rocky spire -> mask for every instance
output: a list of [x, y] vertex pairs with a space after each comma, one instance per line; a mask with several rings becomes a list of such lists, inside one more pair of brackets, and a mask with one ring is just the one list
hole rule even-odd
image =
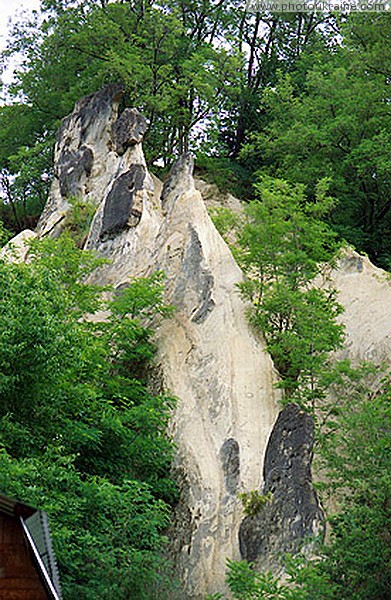
[[[171, 430], [177, 445], [175, 464], [181, 495], [171, 533], [171, 551], [188, 598], [194, 600], [225, 589], [226, 559], [240, 559], [239, 528], [242, 555], [272, 566], [276, 563], [274, 553], [278, 546], [295, 549], [302, 536], [321, 527], [322, 519], [310, 482], [311, 425], [299, 414], [283, 411], [277, 421], [279, 392], [275, 389], [276, 374], [262, 339], [256, 337], [248, 325], [244, 304], [237, 290], [242, 274], [229, 249], [213, 225], [201, 194], [193, 184], [193, 157], [187, 153], [178, 159], [164, 185], [148, 172], [142, 149], [142, 139], [148, 124], [136, 109], [126, 109], [118, 116], [121, 88], [110, 85], [98, 93], [80, 100], [71, 115], [62, 121], [55, 149], [55, 178], [47, 205], [38, 225], [39, 235], [57, 235], [65, 223], [70, 193], [94, 203], [97, 207], [85, 246], [110, 260], [92, 276], [96, 282], [122, 288], [135, 276], [146, 276], [157, 270], [165, 270], [167, 300], [175, 306], [174, 316], [161, 325], [158, 332], [158, 364], [165, 387], [179, 399], [171, 424]], [[379, 348], [390, 354], [391, 322], [385, 309], [391, 301], [391, 289], [381, 272], [359, 256], [342, 259], [340, 270], [332, 272], [344, 304], [350, 351], [354, 354], [361, 348], [365, 356]], [[274, 493], [274, 500], [255, 524], [243, 520], [243, 509], [238, 493], [261, 489]], [[277, 535], [271, 532], [279, 518], [285, 525]], [[277, 482], [274, 476], [278, 470], [287, 474]], [[291, 511], [296, 503], [302, 505], [295, 516]], [[298, 445], [295, 431], [300, 433], [303, 442]]]

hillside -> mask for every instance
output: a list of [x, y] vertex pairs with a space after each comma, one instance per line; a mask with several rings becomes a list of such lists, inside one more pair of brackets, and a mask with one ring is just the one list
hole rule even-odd
[[[54, 170], [55, 177], [46, 206], [37, 226], [37, 237], [57, 237], [61, 231], [74, 231], [72, 196], [81, 204], [94, 207], [91, 224], [80, 243], [108, 261], [90, 275], [90, 283], [111, 286], [118, 295], [137, 277], [147, 277], [158, 271], [165, 271], [165, 301], [175, 307], [172, 317], [159, 324], [155, 334], [158, 349], [154, 369], [156, 381], [179, 400], [168, 425], [176, 446], [173, 468], [179, 487], [179, 500], [174, 509], [174, 520], [169, 530], [169, 551], [183, 588], [181, 597], [196, 599], [225, 590], [226, 561], [244, 558], [257, 562], [259, 568], [281, 570], [280, 552], [297, 552], [303, 540], [324, 530], [324, 517], [312, 486], [311, 468], [314, 438], [313, 419], [298, 409], [279, 407], [283, 392], [274, 387], [279, 378], [261, 336], [251, 328], [246, 317], [246, 305], [236, 286], [244, 278], [230, 251], [210, 219], [202, 194], [194, 186], [192, 157], [185, 153], [174, 165], [164, 185], [147, 171], [141, 143], [147, 125], [139, 111], [126, 109], [118, 115], [120, 92], [117, 86], [110, 86], [77, 102], [73, 113], [63, 120], [57, 139]], [[389, 356], [391, 324], [385, 309], [391, 301], [391, 286], [386, 274], [356, 253], [348, 249], [331, 272], [331, 281], [337, 288], [345, 310], [340, 319], [345, 323], [347, 338], [340, 356], [354, 359], [370, 359], [378, 364]], [[262, 489], [273, 494], [272, 506], [259, 517], [244, 516], [240, 494]], [[217, 189], [198, 182], [205, 196], [213, 194], [213, 205], [219, 203]], [[19, 235], [18, 240], [33, 236]]]

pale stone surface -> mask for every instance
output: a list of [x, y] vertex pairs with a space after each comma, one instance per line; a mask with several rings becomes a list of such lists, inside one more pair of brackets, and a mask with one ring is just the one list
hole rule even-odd
[[130, 145], [121, 156], [117, 153], [112, 137], [111, 131], [118, 121], [118, 107], [121, 94], [121, 87], [117, 85], [109, 85], [96, 94], [83, 98], [75, 104], [74, 110], [68, 117], [64, 118], [58, 133], [55, 148], [55, 177], [48, 200], [37, 226], [37, 234], [42, 235], [59, 235], [70, 205], [67, 197], [71, 195], [80, 197], [99, 206], [105, 198], [117, 179], [129, 170], [132, 165], [137, 164], [146, 167], [141, 144]]
[[[178, 462], [185, 465], [188, 483], [187, 504], [192, 520], [192, 534], [187, 546], [181, 548], [178, 559], [181, 572], [186, 574], [190, 598], [202, 598], [203, 594], [223, 588], [227, 557], [239, 560], [238, 529], [244, 513], [236, 492], [260, 488], [263, 457], [268, 437], [277, 414], [277, 394], [273, 386], [275, 376], [270, 358], [264, 350], [264, 345], [251, 334], [245, 316], [245, 307], [235, 286], [242, 279], [242, 275], [225, 243], [211, 223], [200, 193], [192, 188], [178, 196], [174, 187], [166, 201], [168, 212], [157, 239], [158, 250], [156, 264], [167, 273], [169, 295], [177, 306], [176, 315], [161, 326], [159, 355], [166, 384], [180, 399], [172, 425], [179, 449]], [[235, 492], [226, 483], [226, 467], [221, 455], [224, 444], [231, 439], [237, 443], [239, 467]]]
[[205, 181], [196, 176], [194, 179], [195, 187], [201, 194], [204, 201], [208, 209], [209, 210], [222, 207], [227, 208], [237, 213], [242, 212], [242, 204], [240, 200], [228, 192], [221, 192], [216, 185]]
[[[182, 500], [173, 534], [176, 539], [173, 544], [178, 570], [189, 598], [197, 599], [225, 588], [226, 558], [240, 559], [238, 531], [243, 514], [237, 492], [260, 488], [262, 477], [262, 462], [267, 440], [277, 414], [277, 391], [273, 388], [276, 378], [270, 357], [264, 350], [263, 342], [251, 334], [245, 315], [245, 306], [235, 286], [243, 277], [227, 246], [212, 224], [201, 196], [195, 189], [187, 169], [183, 179], [176, 169], [174, 182], [165, 188], [170, 190], [164, 199], [165, 209], [161, 211], [157, 191], [147, 190], [141, 219], [138, 226], [124, 231], [111, 240], [102, 243], [92, 231], [87, 245], [112, 261], [96, 273], [96, 281], [122, 286], [132, 277], [146, 275], [158, 269], [163, 269], [167, 277], [167, 300], [176, 307], [174, 317], [161, 324], [158, 331], [158, 361], [165, 385], [178, 399], [178, 405], [171, 423], [171, 429], [178, 448], [176, 467], [182, 474]], [[220, 456], [225, 443], [231, 439], [237, 443], [239, 468], [235, 489], [226, 485], [228, 464]], [[179, 517], [185, 511], [187, 516], [186, 531]], [[182, 545], [177, 541], [186, 540]]]
[[[244, 304], [235, 286], [243, 277], [227, 246], [211, 222], [202, 196], [207, 198], [208, 208], [219, 204], [217, 187], [192, 178], [192, 158], [187, 154], [175, 165], [172, 176], [165, 185], [148, 173], [140, 143], [133, 144], [119, 157], [110, 135], [118, 114], [118, 90], [113, 89], [80, 101], [72, 114], [63, 121], [56, 148], [57, 176], [38, 228], [39, 235], [57, 235], [69, 206], [64, 191], [72, 189], [98, 206], [85, 246], [111, 261], [93, 274], [92, 280], [120, 288], [134, 277], [147, 275], [160, 268], [167, 274], [167, 300], [177, 307], [173, 318], [162, 323], [157, 330], [159, 370], [166, 386], [179, 400], [170, 425], [177, 445], [176, 469], [182, 493], [172, 534], [174, 539], [171, 547], [185, 590], [183, 598], [199, 600], [206, 594], [225, 590], [226, 559], [240, 559], [238, 533], [243, 514], [237, 492], [261, 489], [263, 461], [267, 442], [278, 413], [278, 392], [275, 388], [276, 374], [262, 340], [255, 337], [247, 323]], [[391, 300], [391, 287], [383, 272], [355, 253], [347, 253], [330, 279], [340, 291], [339, 300], [347, 309], [342, 317], [347, 329], [347, 344], [344, 354], [354, 358], [374, 358], [378, 361], [390, 353], [391, 321], [388, 312]], [[104, 230], [105, 219], [115, 187], [135, 167], [146, 176], [133, 186], [130, 176], [129, 203], [125, 197], [120, 226]], [[240, 202], [226, 193], [220, 204], [240, 212]]]
[[22, 231], [10, 240], [8, 242], [0, 251], [0, 257], [10, 262], [22, 263], [26, 261], [28, 256], [29, 248], [29, 242], [36, 238], [37, 234], [30, 230], [27, 229]]
[[[137, 194], [137, 205], [140, 215], [138, 223], [127, 223], [122, 219], [119, 229], [102, 235], [106, 205], [116, 182], [135, 165], [146, 167], [140, 143], [130, 146], [120, 158], [109, 144], [110, 129], [116, 118], [116, 106], [111, 111], [105, 101], [98, 103], [98, 124], [91, 120], [85, 128], [81, 108], [97, 104], [91, 97], [76, 105], [74, 113], [64, 121], [57, 145], [56, 158], [60, 158], [64, 142], [75, 154], [84, 146], [90, 147], [94, 158], [89, 174], [85, 167], [76, 169], [78, 180], [67, 184], [80, 185], [80, 194], [85, 198], [93, 198], [98, 206], [85, 247], [94, 250], [111, 261], [93, 274], [92, 280], [120, 287], [134, 277], [147, 275], [160, 268], [167, 274], [167, 300], [176, 307], [174, 317], [162, 323], [157, 333], [159, 370], [166, 386], [179, 400], [170, 425], [178, 448], [176, 466], [181, 481], [182, 497], [178, 508], [172, 548], [187, 597], [200, 600], [205, 594], [225, 590], [226, 558], [240, 559], [238, 532], [243, 513], [237, 492], [259, 488], [262, 482], [262, 463], [268, 437], [278, 412], [278, 393], [273, 386], [277, 378], [270, 358], [265, 351], [263, 341], [255, 338], [247, 323], [244, 304], [236, 287], [242, 275], [227, 246], [212, 224], [201, 195], [195, 188], [192, 172], [192, 157], [186, 154], [178, 161], [164, 186], [146, 171], [142, 186], [128, 191]], [[60, 181], [56, 180], [39, 226], [40, 234], [56, 234], [56, 225], [67, 210], [67, 200], [61, 196]]]
[[346, 341], [343, 349], [337, 356], [343, 358], [349, 358], [355, 362], [366, 360], [379, 364], [383, 361], [390, 363], [391, 347], [391, 282], [390, 275], [381, 269], [374, 266], [368, 258], [360, 255], [352, 249], [348, 249], [343, 252], [336, 269], [331, 272], [331, 283], [338, 291], [337, 300], [344, 306], [344, 312], [340, 318], [346, 328]]

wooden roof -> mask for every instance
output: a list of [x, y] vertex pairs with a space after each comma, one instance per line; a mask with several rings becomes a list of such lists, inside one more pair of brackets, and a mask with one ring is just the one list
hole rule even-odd
[[48, 593], [48, 597], [52, 600], [61, 600], [61, 590], [56, 560], [52, 546], [48, 518], [46, 513], [22, 503], [2, 495], [0, 495], [0, 514], [10, 517], [19, 522], [28, 545], [34, 558], [35, 565], [38, 573]]

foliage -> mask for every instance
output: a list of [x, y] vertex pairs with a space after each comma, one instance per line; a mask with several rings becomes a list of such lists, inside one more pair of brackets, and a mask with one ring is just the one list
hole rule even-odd
[[324, 268], [333, 258], [338, 247], [333, 232], [320, 218], [332, 206], [332, 200], [326, 194], [325, 182], [319, 182], [316, 201], [310, 201], [305, 197], [303, 185], [291, 185], [284, 181], [264, 178], [255, 186], [259, 198], [249, 203], [244, 210], [244, 218], [241, 222], [226, 210], [218, 215], [216, 223], [227, 236], [233, 226], [237, 240], [234, 250], [236, 256], [247, 277], [240, 287], [243, 296], [251, 302], [250, 321], [265, 337], [268, 349], [280, 374], [287, 397], [311, 408], [321, 392], [318, 383], [330, 352], [341, 345], [343, 332], [342, 327], [336, 323], [336, 317], [342, 310], [335, 297], [335, 292], [327, 285], [323, 288], [314, 285], [316, 277], [320, 277]]
[[309, 194], [313, 195], [317, 181], [322, 177], [329, 177], [331, 193], [341, 201], [331, 213], [331, 222], [340, 235], [366, 253], [378, 264], [387, 268], [391, 250], [387, 231], [390, 225], [389, 181], [390, 167], [389, 155], [390, 141], [390, 128], [388, 51], [384, 52], [382, 43], [390, 34], [390, 15], [374, 13], [370, 15], [357, 14], [341, 20], [340, 31], [343, 43], [334, 46], [332, 50], [312, 51], [308, 57], [304, 55], [299, 62], [310, 64], [298, 79], [294, 73], [280, 71], [278, 80], [263, 91], [262, 106], [268, 117], [267, 122], [260, 123], [243, 150], [242, 159], [253, 163], [253, 170], [261, 169], [268, 174], [304, 184]]
[[242, 501], [244, 513], [248, 516], [255, 516], [267, 503], [271, 501], [272, 497], [272, 493], [262, 494], [257, 490], [251, 490], [250, 492], [240, 493], [239, 496], [240, 500]]
[[[259, 573], [253, 570], [250, 564], [244, 561], [238, 562], [228, 561], [228, 567], [227, 582], [234, 598], [238, 600], [286, 600], [301, 599], [301, 595], [293, 595], [293, 591], [287, 586], [279, 583], [277, 578], [270, 573]], [[297, 594], [297, 590], [295, 590], [294, 594]]]
[[222, 156], [211, 156], [205, 153], [206, 148], [202, 147], [197, 153], [196, 174], [207, 181], [217, 186], [220, 191], [225, 192], [229, 192], [238, 198], [248, 200], [253, 197], [253, 187], [251, 174], [244, 166], [229, 158]]
[[[153, 394], [138, 374], [154, 355], [152, 320], [167, 312], [164, 302], [160, 274], [144, 280], [131, 282], [126, 290], [107, 304], [102, 299], [102, 289], [86, 283], [86, 276], [101, 262], [88, 252], [78, 250], [68, 236], [54, 241], [47, 239], [31, 244], [29, 264], [11, 264], [0, 260], [0, 313], [1, 317], [0, 384], [0, 487], [4, 493], [47, 511], [51, 518], [55, 546], [59, 561], [65, 598], [142, 598], [153, 598], [159, 577], [164, 579], [158, 593], [163, 593], [167, 570], [161, 556], [164, 540], [162, 533], [169, 520], [169, 506], [176, 498], [175, 487], [168, 474], [173, 449], [165, 428], [174, 401], [164, 395]], [[97, 311], [112, 308], [109, 319], [101, 320]]]
[[241, 223], [230, 211], [219, 212], [217, 221], [226, 237], [236, 235], [235, 253], [249, 278], [241, 285], [243, 295], [253, 303], [249, 319], [265, 336], [268, 348], [283, 379], [287, 394], [313, 413], [317, 424], [317, 450], [321, 457], [323, 486], [319, 486], [325, 503], [328, 495], [338, 502], [338, 510], [329, 517], [331, 530], [329, 543], [318, 548], [318, 558], [310, 561], [304, 557], [289, 560], [287, 568], [287, 585], [271, 575], [255, 573], [247, 563], [229, 563], [228, 584], [235, 598], [338, 599], [344, 600], [385, 599], [389, 591], [391, 547], [390, 517], [391, 503], [390, 386], [389, 377], [379, 383], [379, 370], [369, 365], [354, 370], [346, 361], [330, 365], [328, 358], [331, 351], [341, 344], [342, 330], [335, 320], [341, 309], [336, 302], [334, 291], [327, 286], [323, 289], [314, 286], [321, 283], [322, 266], [332, 259], [336, 248], [335, 237], [325, 223], [319, 219], [333, 203], [326, 195], [324, 184], [320, 187], [315, 201], [306, 200], [302, 187], [264, 178], [258, 188], [262, 198], [249, 204]]
[[345, 599], [387, 599], [390, 587], [391, 534], [390, 524], [391, 510], [391, 402], [391, 389], [389, 377], [372, 366], [364, 365], [358, 372], [342, 371], [334, 389], [338, 394], [333, 405], [333, 412], [319, 441], [323, 468], [329, 482], [325, 491], [337, 500], [339, 510], [330, 516], [331, 530], [331, 545], [325, 548], [325, 561], [320, 567], [337, 587], [336, 597]]
[[[341, 344], [342, 330], [335, 320], [341, 310], [329, 285], [315, 287], [338, 246], [329, 226], [380, 265], [389, 268], [391, 257], [389, 68], [390, 15], [378, 13], [339, 15], [291, 13], [249, 13], [236, 1], [148, 2], [43, 0], [41, 13], [15, 25], [3, 62], [16, 54], [22, 62], [14, 83], [7, 91], [7, 106], [0, 106], [0, 218], [11, 232], [34, 226], [45, 201], [52, 176], [52, 152], [55, 133], [62, 117], [71, 111], [74, 101], [109, 82], [120, 81], [125, 85], [124, 105], [134, 104], [148, 116], [147, 159], [167, 169], [177, 154], [189, 148], [198, 152], [201, 173], [242, 198], [253, 198], [252, 179], [257, 179], [256, 199], [247, 206], [243, 220], [222, 210], [216, 219], [231, 242], [236, 235], [235, 254], [248, 277], [240, 289], [252, 306], [251, 321], [264, 334], [287, 396], [311, 411], [317, 405], [318, 426], [324, 421], [327, 427], [319, 442], [333, 493], [339, 496], [340, 508], [332, 523], [331, 543], [317, 563], [290, 564], [294, 590], [267, 576], [257, 576], [246, 566], [230, 566], [230, 584], [236, 597], [329, 598], [386, 598], [389, 551], [389, 471], [383, 459], [388, 458], [389, 390], [386, 383], [373, 395], [343, 363], [331, 370], [327, 356]], [[130, 585], [133, 597], [153, 597], [147, 581], [159, 561], [156, 552], [167, 515], [165, 502], [176, 496], [167, 474], [171, 446], [163, 433], [171, 400], [151, 394], [145, 384], [145, 368], [154, 353], [152, 337], [155, 320], [169, 312], [161, 300], [161, 277], [134, 282], [111, 303], [111, 319], [104, 323], [94, 318], [102, 303], [99, 290], [82, 282], [97, 262], [88, 252], [81, 258], [69, 240], [32, 246], [30, 265], [0, 265], [2, 332], [0, 386], [3, 454], [0, 472], [5, 490], [41, 506], [41, 498], [59, 525], [55, 536], [69, 597], [125, 597]], [[68, 231], [81, 246], [89, 208], [75, 199]], [[325, 403], [325, 392], [334, 388], [334, 403]], [[137, 535], [129, 538], [129, 522]], [[69, 486], [73, 500], [65, 498]]]
[[67, 213], [64, 227], [64, 231], [69, 234], [79, 248], [83, 248], [85, 242], [87, 237], [92, 219], [96, 211], [96, 206], [90, 201], [80, 198], [70, 196], [67, 199], [71, 206]]
[[12, 235], [5, 227], [1, 220], [0, 222], [0, 247], [4, 246], [9, 240], [12, 236]]
[[[157, 2], [95, 2], [88, 0], [70, 2], [42, 1], [41, 11], [15, 23], [7, 49], [0, 55], [4, 64], [16, 54], [21, 65], [12, 84], [6, 91], [8, 106], [2, 107], [0, 168], [11, 188], [3, 210], [16, 231], [26, 226], [26, 219], [36, 220], [51, 174], [49, 153], [61, 118], [70, 112], [75, 101], [85, 94], [93, 93], [106, 82], [121, 81], [126, 89], [124, 103], [137, 106], [150, 121], [145, 145], [148, 162], [167, 167], [177, 154], [189, 149], [205, 153], [208, 147], [220, 161], [222, 171], [229, 152], [237, 155], [249, 131], [256, 129], [260, 111], [260, 89], [267, 83], [275, 82], [276, 68], [291, 67], [300, 53], [294, 38], [297, 33], [307, 42], [323, 39], [324, 18], [317, 22], [305, 16], [265, 15], [254, 17], [236, 0], [225, 3], [196, 0], [190, 3], [168, 0]], [[230, 170], [239, 193], [248, 178], [247, 166], [235, 160]], [[33, 175], [34, 187], [26, 194], [26, 178], [22, 177], [16, 189], [11, 184], [22, 167]], [[43, 143], [49, 152], [43, 153], [37, 149]], [[19, 160], [22, 152], [27, 153], [25, 163]], [[262, 28], [268, 35], [258, 35]], [[8, 210], [10, 203], [16, 210]], [[246, 191], [252, 187], [246, 183]]]
[[74, 6], [68, 5], [65, 9], [57, 3], [44, 4], [43, 17], [38, 17], [21, 28], [15, 28], [8, 53], [23, 51], [26, 68], [19, 73], [13, 92], [21, 90], [33, 106], [46, 113], [52, 131], [58, 124], [58, 119], [69, 113], [75, 100], [88, 93], [94, 92], [106, 82], [121, 81], [126, 89], [126, 102], [138, 107], [148, 119], [150, 128], [147, 144], [147, 152], [150, 163], [159, 158], [169, 162], [175, 152], [187, 151], [191, 132], [197, 124], [214, 113], [219, 103], [219, 91], [236, 75], [236, 61], [230, 51], [212, 44], [211, 36], [207, 42], [205, 30], [193, 39], [186, 34], [190, 25], [188, 15], [173, 2], [167, 11], [167, 5], [112, 2], [102, 6], [92, 2], [82, 2]]
[[322, 13], [251, 13], [239, 2], [161, 0], [157, 2], [90, 1], [66, 2], [55, 0], [42, 2], [42, 12], [15, 24], [7, 49], [1, 55], [4, 63], [16, 54], [22, 63], [13, 84], [6, 90], [8, 106], [1, 107], [0, 164], [4, 202], [0, 214], [8, 228], [16, 230], [34, 225], [44, 202], [51, 176], [51, 152], [60, 119], [71, 111], [76, 99], [94, 92], [107, 82], [122, 82], [126, 89], [124, 104], [137, 106], [150, 121], [145, 143], [148, 163], [167, 169], [178, 154], [189, 149], [198, 154], [202, 170], [218, 184], [242, 198], [252, 197], [252, 181], [258, 172], [304, 185], [309, 196], [314, 198], [317, 181], [329, 177], [331, 193], [340, 200], [327, 218], [341, 237], [368, 254], [375, 263], [387, 268], [391, 259], [389, 181], [390, 114], [389, 109], [389, 51], [383, 47], [390, 34], [390, 16], [381, 13], [337, 15]]

